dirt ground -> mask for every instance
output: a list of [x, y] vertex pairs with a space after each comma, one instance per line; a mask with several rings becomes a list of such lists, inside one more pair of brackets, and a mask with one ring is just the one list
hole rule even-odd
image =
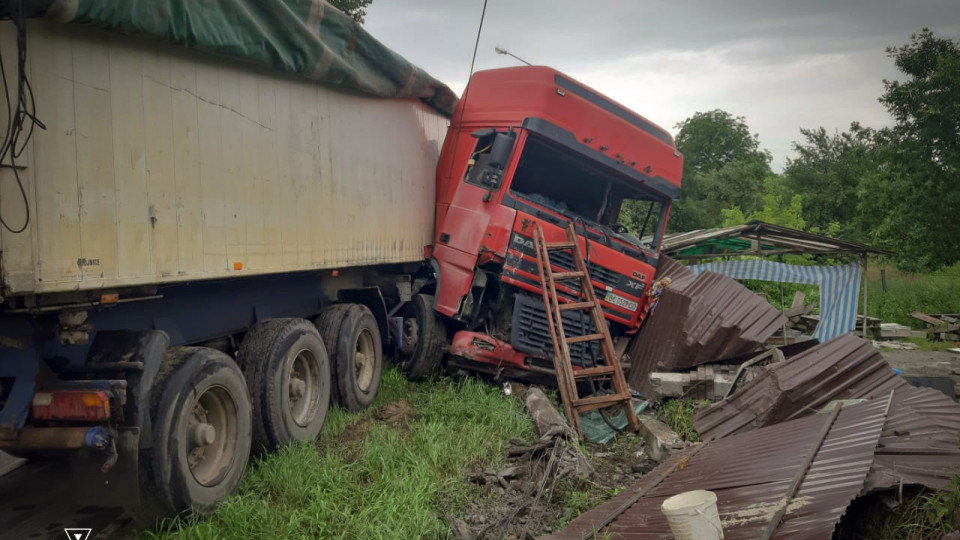
[[943, 376], [952, 377], [955, 381], [960, 382], [960, 354], [946, 351], [902, 350], [895, 351], [882, 351], [883, 357], [894, 367], [902, 370], [904, 375], [929, 376]]

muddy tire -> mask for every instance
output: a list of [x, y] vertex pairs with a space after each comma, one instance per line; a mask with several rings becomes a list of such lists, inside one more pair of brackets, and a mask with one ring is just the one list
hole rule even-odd
[[399, 368], [409, 380], [417, 380], [422, 378], [432, 371], [438, 366], [447, 347], [445, 327], [433, 309], [434, 299], [432, 295], [416, 294], [402, 310], [403, 320], [403, 333]]
[[353, 304], [346, 303], [325, 307], [314, 323], [318, 330], [326, 347], [331, 371], [331, 403], [340, 403], [340, 396], [337, 382], [336, 381], [336, 366], [337, 350], [341, 325], [346, 314]]
[[[203, 514], [211, 512], [217, 504], [235, 492], [249, 457], [251, 442], [251, 407], [243, 374], [231, 358], [220, 351], [203, 347], [177, 347], [169, 350], [158, 374], [151, 396], [149, 434], [141, 432], [140, 471], [141, 505], [128, 509], [142, 524], [153, 525], [160, 519], [188, 511]], [[152, 444], [143, 446], [144, 438]]]
[[297, 441], [307, 441], [315, 439], [321, 431], [329, 407], [331, 382], [327, 350], [318, 331], [308, 320], [291, 318], [269, 320], [254, 325], [247, 333], [239, 348], [238, 363], [244, 373], [252, 402], [253, 447], [254, 454], [273, 450]]
[[336, 353], [331, 363], [333, 377], [336, 385], [341, 406], [351, 412], [361, 411], [373, 403], [379, 387], [383, 361], [382, 343], [378, 325], [370, 309], [360, 304], [347, 304], [342, 315], [336, 342]]

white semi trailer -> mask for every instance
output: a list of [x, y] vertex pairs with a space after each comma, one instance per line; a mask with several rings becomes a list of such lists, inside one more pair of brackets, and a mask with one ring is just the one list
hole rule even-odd
[[[392, 342], [387, 319], [425, 283], [424, 248], [434, 239], [435, 169], [449, 120], [436, 98], [454, 102], [447, 89], [379, 44], [351, 21], [319, 0], [251, 2], [250, 9], [301, 10], [301, 16], [262, 20], [263, 35], [209, 3], [148, 2], [0, 2], [0, 43], [9, 107], [0, 107], [0, 125], [20, 128], [19, 147], [5, 153], [0, 168], [0, 277], [0, 449], [23, 455], [67, 450], [82, 498], [90, 504], [122, 503], [148, 519], [189, 509], [206, 511], [236, 488], [250, 453], [318, 436], [331, 396], [354, 411], [370, 404], [378, 389], [384, 346]], [[156, 30], [143, 11], [185, 5], [190, 24], [170, 14]], [[283, 40], [315, 46], [316, 67], [291, 73], [306, 52]], [[263, 58], [283, 55], [290, 57], [266, 66]], [[111, 3], [123, 14], [96, 12]], [[393, 88], [386, 77], [405, 74]], [[205, 34], [201, 23], [220, 31]]]

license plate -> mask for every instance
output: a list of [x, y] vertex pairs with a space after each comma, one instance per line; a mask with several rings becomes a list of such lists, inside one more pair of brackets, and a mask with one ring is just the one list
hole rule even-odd
[[632, 312], [637, 310], [638, 306], [638, 302], [630, 300], [614, 293], [615, 292], [607, 292], [604, 299], [607, 302], [628, 310]]

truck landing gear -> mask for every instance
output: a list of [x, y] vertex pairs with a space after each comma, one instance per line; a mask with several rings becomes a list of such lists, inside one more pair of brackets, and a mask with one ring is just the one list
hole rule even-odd
[[360, 304], [338, 304], [325, 309], [317, 323], [330, 357], [334, 384], [339, 402], [347, 410], [356, 412], [364, 409], [373, 403], [379, 387], [382, 369], [382, 342], [376, 319], [370, 309]]
[[275, 319], [256, 324], [246, 335], [240, 347], [238, 362], [242, 367], [252, 399], [253, 415], [253, 452], [269, 451], [292, 442], [312, 440], [320, 433], [329, 406], [331, 381], [327, 350], [316, 328], [305, 319]]
[[220, 351], [203, 347], [179, 347], [170, 349], [156, 379], [150, 414], [150, 446], [141, 448], [140, 471], [141, 506], [127, 509], [139, 520], [151, 526], [159, 518], [190, 511], [207, 513], [236, 490], [248, 460], [251, 443], [251, 408], [243, 375], [231, 358]]

